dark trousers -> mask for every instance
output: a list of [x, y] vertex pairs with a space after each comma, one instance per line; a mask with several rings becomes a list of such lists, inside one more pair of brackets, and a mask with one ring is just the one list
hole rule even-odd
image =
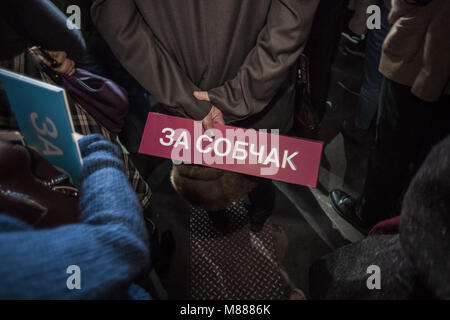
[[378, 69], [380, 62], [382, 51], [382, 45], [390, 29], [390, 25], [388, 19], [388, 15], [389, 11], [384, 4], [383, 0], [379, 0], [378, 4], [381, 9], [381, 29], [368, 30], [364, 63], [364, 76], [357, 107], [357, 112], [355, 120], [355, 124], [359, 129], [367, 130], [370, 128], [377, 113], [379, 104], [379, 99], [383, 76]]
[[312, 27], [307, 45], [305, 49], [305, 54], [309, 57], [310, 63], [310, 75], [312, 102], [322, 119], [326, 111], [326, 104], [330, 83], [331, 66], [340, 40], [340, 35], [346, 20], [348, 0], [321, 0], [315, 15]]
[[404, 86], [384, 78], [381, 93], [381, 101], [377, 124], [377, 132], [376, 143], [371, 153], [367, 178], [358, 214], [367, 224], [372, 225], [390, 217], [399, 215], [402, 197], [415, 173], [418, 169], [433, 146], [450, 133], [450, 96], [443, 96], [438, 102], [430, 103], [423, 101], [412, 94], [410, 87]]

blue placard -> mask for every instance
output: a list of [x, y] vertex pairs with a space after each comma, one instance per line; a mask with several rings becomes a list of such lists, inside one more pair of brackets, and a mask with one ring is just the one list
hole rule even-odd
[[11, 72], [0, 69], [0, 80], [5, 91], [11, 107], [23, 136], [27, 145], [34, 148], [45, 158], [61, 171], [69, 175], [74, 185], [78, 187], [78, 177], [81, 171], [82, 165], [82, 161], [78, 144], [74, 139], [74, 129], [68, 106], [67, 97], [64, 89]]

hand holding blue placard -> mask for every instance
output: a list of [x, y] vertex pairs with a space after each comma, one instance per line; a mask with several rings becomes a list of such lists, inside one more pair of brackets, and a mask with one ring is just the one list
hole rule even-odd
[[81, 156], [78, 145], [73, 137], [75, 133], [69, 110], [67, 98], [64, 89], [11, 72], [0, 69], [0, 79], [13, 112], [18, 123], [19, 127], [27, 145], [35, 149], [45, 158], [60, 170], [71, 178], [76, 187], [78, 178], [81, 171], [82, 163]]

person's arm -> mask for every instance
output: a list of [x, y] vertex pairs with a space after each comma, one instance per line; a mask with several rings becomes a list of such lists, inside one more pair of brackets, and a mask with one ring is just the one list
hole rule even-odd
[[70, 59], [75, 60], [79, 58], [84, 54], [86, 47], [82, 34], [79, 30], [69, 30], [67, 27], [67, 17], [54, 4], [47, 0], [2, 0], [0, 3], [0, 15], [23, 37], [28, 41], [28, 46], [41, 45], [45, 50], [56, 51], [65, 51]]
[[446, 88], [450, 82], [450, 26], [448, 21], [450, 13], [450, 1], [433, 1], [428, 6], [419, 10], [430, 10], [429, 24], [423, 27], [427, 29], [424, 35], [423, 65], [412, 86], [412, 93], [429, 102], [434, 102], [439, 100], [444, 93]]
[[208, 91], [209, 97], [212, 104], [222, 111], [227, 121], [239, 120], [258, 113], [268, 105], [287, 78], [289, 73], [299, 57], [305, 46], [319, 0], [273, 0], [267, 19], [266, 25], [260, 33], [256, 45], [248, 55], [235, 78], [228, 81], [221, 86]]
[[[84, 163], [80, 180], [81, 184], [79, 201], [80, 223], [48, 230], [30, 230], [0, 233], [0, 299], [92, 299], [123, 298], [131, 284], [139, 274], [149, 263], [149, 254], [147, 234], [141, 212], [141, 207], [124, 173], [124, 164], [119, 158], [118, 149], [99, 135], [93, 135], [81, 139], [79, 143], [82, 151]], [[81, 290], [69, 290], [66, 284], [68, 277], [67, 268], [72, 265], [80, 266], [81, 272]]]
[[155, 37], [137, 9], [133, 1], [115, 0], [96, 0], [91, 9], [91, 15], [97, 28], [115, 55], [129, 72], [155, 99], [169, 107], [183, 110], [185, 114], [196, 120], [202, 120], [209, 112], [211, 108], [211, 103], [199, 101], [193, 97], [193, 92], [198, 91], [198, 87], [194, 85], [167, 51]]

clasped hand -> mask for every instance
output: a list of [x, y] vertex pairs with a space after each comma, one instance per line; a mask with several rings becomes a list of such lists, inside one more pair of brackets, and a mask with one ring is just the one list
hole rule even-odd
[[[202, 121], [203, 126], [205, 130], [213, 129], [214, 128], [214, 124], [217, 124], [224, 125], [225, 123], [222, 112], [216, 107], [214, 106], [213, 105], [209, 113]], [[210, 100], [208, 92], [204, 91], [198, 91], [194, 92], [194, 97], [199, 100], [202, 101], [206, 101], [210, 102]]]

